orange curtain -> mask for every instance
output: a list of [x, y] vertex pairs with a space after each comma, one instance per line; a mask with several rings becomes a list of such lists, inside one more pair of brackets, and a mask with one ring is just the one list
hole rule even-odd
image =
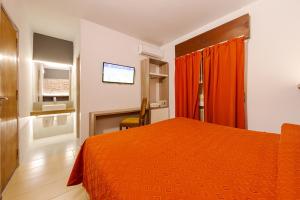
[[205, 121], [222, 125], [240, 128], [245, 128], [244, 86], [244, 38], [238, 38], [225, 43], [208, 48], [203, 51], [204, 88]]
[[200, 69], [200, 65], [202, 58], [202, 54], [199, 52], [195, 52], [190, 54], [176, 58], [175, 77], [175, 105], [176, 117], [185, 117], [195, 119], [199, 119], [199, 91]]

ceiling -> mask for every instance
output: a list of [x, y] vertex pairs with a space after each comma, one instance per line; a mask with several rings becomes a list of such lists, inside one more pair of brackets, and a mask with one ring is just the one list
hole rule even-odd
[[82, 18], [132, 36], [147, 42], [158, 45], [162, 45], [171, 41], [204, 25], [214, 20], [240, 8], [254, 1], [255, 0], [162, 0], [22, 0], [26, 9], [26, 13], [32, 27], [33, 31], [69, 40], [74, 40], [79, 30], [79, 19]]

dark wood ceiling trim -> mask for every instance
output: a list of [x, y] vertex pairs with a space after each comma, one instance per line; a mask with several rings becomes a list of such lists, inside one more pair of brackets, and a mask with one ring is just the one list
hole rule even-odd
[[186, 41], [176, 45], [175, 48], [175, 53], [176, 57], [179, 57], [186, 54], [205, 48], [221, 42], [235, 38], [241, 36], [245, 36], [246, 40], [250, 38], [250, 18], [249, 14], [246, 14], [225, 24], [222, 25], [211, 30], [201, 34]]

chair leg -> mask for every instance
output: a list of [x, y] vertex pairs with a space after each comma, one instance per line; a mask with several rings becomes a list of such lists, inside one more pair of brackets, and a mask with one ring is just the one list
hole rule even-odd
[[120, 132], [122, 130], [122, 126], [120, 124]]

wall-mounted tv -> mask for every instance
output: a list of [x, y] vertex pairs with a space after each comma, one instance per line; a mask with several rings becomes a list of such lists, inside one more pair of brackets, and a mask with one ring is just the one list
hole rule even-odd
[[107, 83], [111, 83], [130, 84], [134, 84], [135, 74], [135, 68], [133, 67], [115, 64], [104, 62], [103, 61], [102, 78], [102, 82]]

